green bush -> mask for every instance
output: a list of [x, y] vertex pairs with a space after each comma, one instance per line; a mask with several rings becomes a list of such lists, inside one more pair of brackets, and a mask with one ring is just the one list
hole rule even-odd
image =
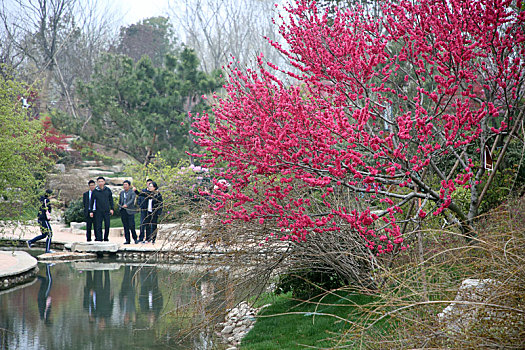
[[83, 208], [83, 203], [82, 199], [78, 199], [80, 200], [75, 200], [70, 202], [64, 213], [64, 219], [66, 224], [68, 225], [72, 222], [84, 222], [85, 220]]
[[[83, 207], [83, 199], [79, 199], [74, 201], [71, 201], [69, 205], [66, 209], [64, 213], [64, 219], [66, 224], [68, 225], [72, 222], [85, 222]], [[120, 217], [120, 212], [118, 206], [118, 197], [113, 196], [114, 206], [114, 217]]]
[[323, 293], [327, 290], [332, 290], [346, 285], [346, 281], [334, 272], [332, 272], [309, 270], [303, 270], [292, 273], [280, 275], [276, 290], [276, 294], [292, 292], [292, 297], [303, 300], [309, 299]]

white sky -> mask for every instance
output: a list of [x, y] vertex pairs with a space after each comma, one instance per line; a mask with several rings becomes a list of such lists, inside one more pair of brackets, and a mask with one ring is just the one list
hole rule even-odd
[[128, 25], [139, 22], [140, 20], [151, 17], [163, 15], [166, 16], [168, 8], [169, 0], [109, 0], [112, 7], [122, 15], [122, 25]]

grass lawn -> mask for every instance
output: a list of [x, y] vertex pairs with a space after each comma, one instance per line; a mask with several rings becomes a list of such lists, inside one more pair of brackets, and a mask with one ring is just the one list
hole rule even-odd
[[[337, 295], [332, 295], [324, 298], [319, 305], [312, 303], [302, 303], [291, 299], [291, 294], [270, 297], [262, 301], [261, 306], [265, 302], [273, 304], [262, 310], [258, 316], [277, 315], [270, 317], [258, 317], [254, 327], [241, 342], [241, 349], [259, 350], [272, 349], [303, 349], [307, 347], [324, 347], [331, 348], [334, 344], [327, 338], [336, 337], [347, 327], [346, 323], [334, 317], [319, 315], [320, 313], [336, 315], [351, 320], [355, 320], [361, 315], [352, 304], [362, 305], [378, 300], [371, 296], [341, 292]], [[378, 322], [377, 327], [382, 327]], [[285, 313], [297, 313], [287, 315]]]

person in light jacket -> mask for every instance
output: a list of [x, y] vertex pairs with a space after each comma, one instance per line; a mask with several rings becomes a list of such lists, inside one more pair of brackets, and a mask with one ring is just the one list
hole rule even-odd
[[125, 243], [123, 244], [130, 244], [130, 232], [135, 244], [139, 243], [138, 242], [137, 236], [135, 228], [135, 213], [137, 212], [135, 204], [136, 196], [135, 192], [130, 188], [132, 183], [128, 180], [123, 181], [123, 191], [120, 192], [119, 201], [119, 207], [122, 221], [124, 229]]

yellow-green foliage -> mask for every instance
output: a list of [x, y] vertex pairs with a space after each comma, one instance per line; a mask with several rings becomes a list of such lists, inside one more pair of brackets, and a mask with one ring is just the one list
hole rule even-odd
[[0, 76], [0, 201], [8, 201], [10, 205], [0, 205], [0, 219], [10, 218], [21, 214], [26, 207], [31, 205], [37, 195], [37, 190], [45, 176], [46, 167], [50, 165], [50, 159], [44, 155], [45, 145], [42, 128], [40, 121], [32, 119], [29, 110], [23, 107], [21, 98], [32, 92], [24, 88], [22, 84], [10, 78]]
[[211, 184], [211, 177], [207, 170], [200, 167], [192, 166], [187, 162], [181, 161], [177, 165], [173, 166], [158, 154], [153, 161], [146, 166], [138, 164], [131, 165], [126, 168], [126, 173], [131, 176], [134, 180], [133, 186], [140, 190], [145, 188], [146, 180], [150, 178], [157, 183], [164, 200], [164, 221], [176, 221], [187, 215], [195, 213], [196, 209], [201, 208], [206, 208], [210, 202], [202, 194], [203, 191], [210, 191]]

